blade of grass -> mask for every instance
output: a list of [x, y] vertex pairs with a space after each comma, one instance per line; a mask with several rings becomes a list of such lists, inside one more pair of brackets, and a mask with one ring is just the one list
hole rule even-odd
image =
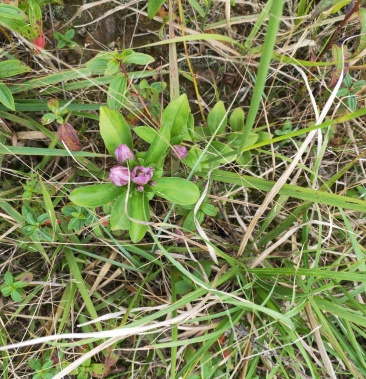
[[267, 77], [274, 48], [284, 3], [284, 0], [277, 0], [272, 3], [271, 11], [264, 43], [256, 79], [249, 110], [246, 121], [245, 127], [241, 139], [238, 151], [242, 151], [246, 144], [253, 127], [258, 111]]

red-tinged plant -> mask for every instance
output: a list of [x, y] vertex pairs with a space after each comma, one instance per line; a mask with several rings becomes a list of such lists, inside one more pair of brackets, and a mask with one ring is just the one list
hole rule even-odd
[[33, 43], [34, 43], [35, 49], [35, 53], [39, 54], [44, 49], [45, 45], [45, 35], [43, 31], [42, 31], [40, 35], [36, 38], [35, 39]]

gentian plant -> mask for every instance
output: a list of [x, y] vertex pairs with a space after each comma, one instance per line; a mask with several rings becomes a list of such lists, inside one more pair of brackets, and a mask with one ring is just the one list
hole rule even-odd
[[195, 184], [181, 177], [163, 177], [163, 168], [166, 156], [170, 154], [177, 159], [184, 159], [187, 155], [189, 149], [182, 145], [183, 140], [190, 140], [193, 127], [193, 120], [186, 95], [182, 95], [167, 106], [163, 113], [161, 126], [158, 130], [145, 126], [139, 126], [132, 129], [139, 137], [150, 144], [148, 151], [133, 151], [132, 134], [129, 125], [119, 111], [102, 106], [100, 110], [100, 133], [110, 154], [114, 156], [117, 164], [110, 168], [108, 183], [100, 183], [75, 189], [71, 193], [69, 197], [74, 204], [92, 208], [112, 203], [110, 219], [111, 230], [128, 230], [132, 241], [139, 242], [147, 233], [150, 217], [150, 209], [149, 202], [155, 195], [177, 204], [184, 205], [195, 205], [201, 193]]

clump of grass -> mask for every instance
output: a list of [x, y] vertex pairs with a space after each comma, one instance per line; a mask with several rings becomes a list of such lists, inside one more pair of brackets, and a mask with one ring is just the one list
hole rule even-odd
[[[364, 28], [363, 10], [359, 2], [349, 2], [354, 8], [327, 7], [324, 1], [315, 9], [303, 2], [270, 1], [260, 6], [189, 1], [162, 8], [149, 1], [148, 13], [156, 21], [154, 33], [171, 37], [146, 46], [134, 46], [147, 14], [133, 3], [106, 10], [117, 17], [135, 17], [137, 28], [131, 33], [134, 50], [112, 51], [107, 47], [83, 65], [73, 67], [58, 59], [52, 47], [33, 56], [26, 44], [17, 46], [17, 55], [5, 40], [0, 75], [4, 88], [0, 98], [1, 215], [1, 262], [2, 326], [0, 330], [3, 377], [8, 378], [116, 377], [219, 378], [362, 378], [366, 376], [364, 291], [365, 251], [363, 247], [364, 193], [363, 141], [365, 108], [361, 74], [363, 34], [356, 34], [361, 47], [347, 46], [349, 27]], [[111, 168], [117, 164], [131, 170], [148, 162], [155, 172], [143, 186], [131, 180], [122, 187], [107, 181]], [[170, 43], [169, 61], [161, 64], [151, 51]], [[169, 155], [174, 145], [188, 149], [188, 156]], [[343, 46], [327, 46], [335, 34], [344, 41]], [[128, 160], [122, 157], [126, 150], [113, 156], [120, 144], [128, 146]], [[193, 202], [183, 202], [189, 191], [199, 191]], [[97, 4], [82, 5], [77, 14], [93, 9]], [[173, 179], [173, 187], [159, 185], [160, 179]], [[129, 209], [129, 196], [142, 200]], [[183, 87], [189, 89], [188, 97], [179, 93]], [[200, 77], [211, 85], [202, 86]], [[77, 18], [72, 27], [78, 30]]]

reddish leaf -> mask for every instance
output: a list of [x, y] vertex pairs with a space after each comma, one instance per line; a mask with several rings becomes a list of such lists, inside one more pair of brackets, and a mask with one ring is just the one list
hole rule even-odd
[[38, 54], [44, 49], [45, 45], [45, 36], [43, 31], [42, 31], [39, 37], [36, 38], [33, 43], [34, 43], [35, 48], [35, 52]]

